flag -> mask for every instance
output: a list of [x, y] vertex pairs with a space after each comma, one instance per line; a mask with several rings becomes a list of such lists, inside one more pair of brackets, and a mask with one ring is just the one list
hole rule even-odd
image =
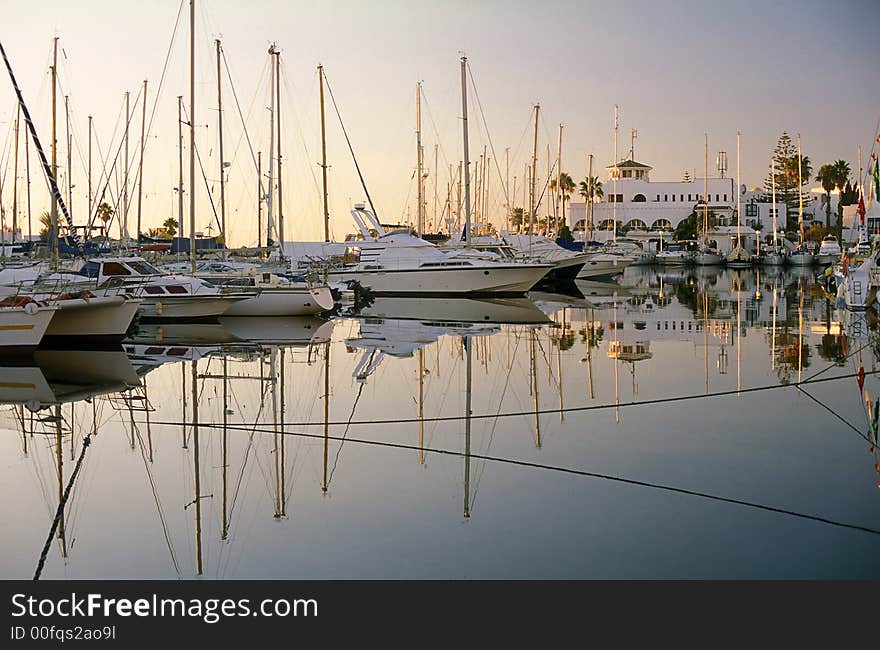
[[863, 227], [865, 224], [865, 216], [866, 212], [865, 208], [864, 199], [860, 192], [858, 207], [858, 212], [860, 219], [860, 223]]

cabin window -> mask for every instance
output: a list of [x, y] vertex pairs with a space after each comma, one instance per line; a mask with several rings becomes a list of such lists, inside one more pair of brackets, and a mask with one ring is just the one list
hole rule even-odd
[[144, 287], [144, 291], [148, 294], [153, 295], [163, 294], [165, 292], [161, 286], [153, 285], [148, 285]]
[[166, 289], [168, 293], [173, 294], [187, 294], [188, 290], [184, 287], [179, 285], [169, 285]]
[[187, 352], [187, 348], [183, 347], [172, 347], [167, 350], [167, 355], [172, 356], [185, 356], [186, 352]]
[[103, 262], [102, 273], [107, 276], [124, 276], [131, 275], [131, 271], [122, 264], [117, 262]]
[[138, 273], [142, 275], [159, 275], [160, 273], [157, 269], [148, 263], [144, 261], [131, 261], [127, 263], [127, 264]]
[[143, 354], [150, 355], [159, 355], [164, 354], [166, 348], [162, 347], [147, 347]]

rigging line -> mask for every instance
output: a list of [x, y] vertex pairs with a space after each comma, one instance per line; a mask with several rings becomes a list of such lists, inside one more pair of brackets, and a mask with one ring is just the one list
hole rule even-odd
[[818, 405], [835, 417], [861, 437], [868, 442], [871, 443], [873, 442], [856, 427], [839, 414], [835, 412], [822, 402], [816, 398], [807, 391], [801, 387], [797, 386], [798, 390]]
[[[112, 164], [109, 171], [103, 188], [101, 192], [100, 197], [95, 200], [95, 209], [94, 213], [90, 215], [87, 225], [91, 228], [97, 216], [97, 207], [101, 202], [104, 197], [111, 180], [110, 174], [119, 172], [117, 165], [124, 146], [125, 139], [122, 137]], [[136, 110], [142, 89], [137, 92], [134, 108], [129, 116], [127, 116], [126, 129], [130, 126], [132, 116], [136, 113]], [[113, 213], [113, 217], [120, 217], [117, 213], [118, 211], [120, 194], [117, 199]], [[112, 216], [107, 225], [108, 229], [113, 222]]]
[[498, 157], [494, 149], [494, 145], [492, 140], [484, 114], [482, 106], [476, 86], [469, 60], [466, 64], [469, 76], [471, 80], [471, 87], [473, 91], [483, 124], [485, 133], [489, 144], [495, 166], [499, 179], [501, 185], [504, 190], [506, 205], [510, 205], [509, 189], [507, 186], [506, 181], [498, 163]]
[[83, 438], [81, 450], [78, 459], [59, 504], [38, 562], [33, 579], [35, 581], [39, 580], [53, 539], [60, 520], [63, 515], [65, 505], [69, 497], [71, 489], [80, 471], [86, 450], [90, 446], [91, 440], [90, 434]]
[[[311, 156], [303, 132], [303, 124], [296, 110], [294, 102], [292, 101], [293, 93], [286, 74], [286, 66], [281, 68], [281, 77], [286, 93], [286, 98], [291, 106], [293, 115], [295, 120], [300, 141], [306, 154], [307, 159], [310, 160]], [[314, 165], [307, 165], [311, 175], [316, 192], [320, 193], [321, 189], [318, 183], [314, 169]]]
[[[229, 82], [233, 97], [252, 159], [254, 171], [256, 172], [258, 167], [257, 163], [257, 159], [250, 137], [238, 98], [236, 90], [225, 54], [225, 48], [221, 46], [221, 55]], [[262, 80], [265, 75], [267, 68], [271, 64], [267, 62], [264, 66], [258, 85], [262, 83]], [[263, 189], [263, 182], [261, 177], [260, 180], [261, 195], [263, 196], [267, 193]], [[252, 109], [259, 91], [255, 91], [254, 99], [252, 101]]]
[[180, 577], [180, 569], [173, 546], [169, 533], [168, 527], [159, 497], [156, 485], [148, 464], [144, 442], [139, 427], [134, 426], [134, 429], [138, 439], [142, 458], [149, 482], [154, 501], [156, 505], [166, 544], [176, 573]]
[[[844, 528], [880, 535], [880, 529], [834, 520], [814, 514], [805, 513], [754, 502], [662, 484], [643, 481], [622, 476], [599, 473], [567, 467], [557, 466], [512, 458], [498, 457], [475, 453], [466, 454], [462, 451], [449, 449], [433, 449], [432, 452], [461, 458], [466, 456], [472, 458], [523, 467], [553, 471], [561, 473], [597, 479], [691, 496], [776, 513]], [[352, 442], [380, 447], [408, 450], [418, 450], [418, 446], [410, 444], [354, 438], [349, 438]], [[283, 434], [324, 440], [324, 434], [312, 434], [301, 432], [291, 432]], [[329, 436], [329, 439], [340, 440], [340, 436]], [[268, 429], [261, 429], [261, 433], [273, 433]], [[216, 428], [218, 424], [209, 424], [205, 426]], [[232, 427], [240, 430], [244, 427]]]
[[[425, 106], [439, 150], [447, 169], [450, 164], [443, 146], [441, 142], [441, 139], [430, 108], [423, 86], [421, 88], [421, 98]], [[439, 175], [435, 169], [434, 175], [436, 180]]]
[[[213, 200], [212, 191], [205, 172], [199, 152], [198, 147], [194, 145], [194, 152], [198, 161], [198, 162], [205, 185], [206, 191], [218, 229], [222, 232], [222, 228], [215, 204]], [[186, 109], [184, 106], [183, 110], [185, 119], [189, 120], [186, 114]]]
[[[340, 439], [341, 441], [335, 456], [333, 466], [330, 471], [327, 483], [328, 490], [333, 477], [343, 445], [349, 430], [349, 426], [346, 426], [342, 436]], [[357, 405], [366, 384], [364, 380], [360, 385], [349, 416], [349, 423], [353, 416]], [[374, 349], [372, 354], [371, 352], [370, 362], [371, 364], [376, 350]], [[282, 423], [282, 434], [284, 434], [284, 426]]]
[[365, 182], [364, 178], [357, 160], [348, 134], [343, 122], [333, 93], [325, 72], [322, 69], [322, 74], [325, 82], [342, 130], [344, 135], [363, 189], [374, 216], [379, 220], [379, 215], [375, 208]]
[[[794, 388], [797, 384], [771, 384], [749, 388], [733, 389], [711, 393], [702, 393], [659, 398], [619, 404], [611, 403], [538, 410], [539, 415], [596, 411], [630, 407], [648, 406], [718, 397], [726, 397], [739, 394], [755, 393], [786, 388]], [[418, 423], [418, 417], [397, 419], [363, 420], [345, 422], [341, 421], [329, 422], [327, 426], [395, 424]], [[526, 411], [510, 412], [499, 415], [488, 413], [471, 415], [471, 420], [501, 417], [515, 417], [534, 416], [535, 409]], [[858, 373], [854, 373], [807, 381], [801, 381], [799, 385], [817, 384], [857, 377]], [[439, 416], [430, 418], [421, 418], [425, 422], [463, 421], [464, 416]], [[294, 427], [311, 426], [323, 426], [325, 422], [288, 422], [281, 425]], [[173, 421], [153, 422], [158, 425], [179, 426], [180, 422]], [[871, 370], [864, 374], [868, 375], [880, 374], [880, 370]]]

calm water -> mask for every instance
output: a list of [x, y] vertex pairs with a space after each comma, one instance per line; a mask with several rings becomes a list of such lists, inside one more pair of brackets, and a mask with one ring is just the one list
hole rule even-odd
[[[838, 312], [809, 274], [629, 269], [618, 284], [581, 284], [585, 298], [532, 293], [530, 302], [379, 300], [362, 314], [330, 321], [277, 319], [230, 321], [218, 325], [146, 327], [119, 352], [39, 352], [30, 363], [0, 368], [1, 427], [0, 505], [5, 523], [0, 576], [25, 579], [34, 575], [62, 493], [82, 457], [60, 524], [47, 551], [42, 578], [686, 578], [880, 578], [880, 476], [868, 401], [879, 395], [875, 317]], [[860, 365], [867, 372], [862, 391], [856, 376]]]

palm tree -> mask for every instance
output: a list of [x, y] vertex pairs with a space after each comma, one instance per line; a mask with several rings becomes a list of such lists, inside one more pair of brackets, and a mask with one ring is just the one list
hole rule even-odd
[[104, 235], [108, 237], [108, 224], [114, 213], [113, 209], [107, 202], [102, 202], [98, 207], [96, 212], [99, 219], [102, 221], [104, 230]]
[[592, 176], [585, 179], [578, 184], [578, 193], [587, 200], [593, 200], [602, 199], [604, 195], [602, 184], [598, 177]]
[[51, 214], [47, 211], [43, 211], [39, 216], [39, 220], [41, 227], [39, 232], [39, 236], [42, 241], [49, 241], [49, 235], [51, 228]]
[[162, 224], [166, 231], [169, 236], [173, 237], [176, 235], [178, 225], [178, 221], [173, 217], [169, 217]]
[[[570, 199], [572, 193], [576, 188], [574, 181], [568, 173], [562, 172], [559, 174], [558, 183], [559, 187], [557, 187], [557, 179], [552, 179], [550, 183], [550, 189], [555, 191], [559, 189], [559, 194], [562, 204], [561, 224], [565, 224], [565, 204], [566, 200]], [[559, 229], [559, 225], [557, 222], [556, 227], [557, 233]]]
[[839, 192], [837, 211], [837, 232], [838, 240], [842, 240], [843, 203], [842, 199], [843, 192], [849, 180], [851, 169], [849, 163], [843, 160], [836, 160], [832, 166], [835, 171], [835, 182]]
[[823, 164], [816, 175], [816, 180], [820, 182], [826, 193], [825, 203], [826, 211], [826, 227], [830, 227], [830, 192], [837, 186], [837, 171], [833, 164]]
[[515, 228], [518, 234], [525, 220], [525, 213], [522, 207], [512, 208], [510, 216], [510, 221], [511, 225]]
[[587, 229], [592, 230], [592, 224], [587, 224], [586, 219], [590, 218], [589, 208], [588, 203], [592, 203], [603, 198], [604, 194], [602, 183], [597, 176], [588, 176], [578, 184], [578, 193], [585, 199], [585, 225]]

